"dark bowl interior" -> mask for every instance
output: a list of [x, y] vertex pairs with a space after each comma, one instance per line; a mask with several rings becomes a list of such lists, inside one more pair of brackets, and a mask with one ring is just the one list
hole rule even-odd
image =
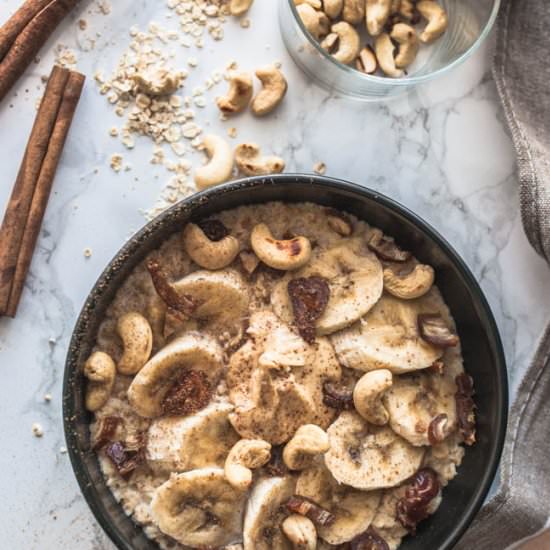
[[422, 523], [415, 538], [407, 537], [401, 547], [405, 550], [447, 549], [453, 546], [471, 521], [483, 502], [496, 472], [505, 434], [508, 404], [507, 372], [500, 338], [490, 309], [475, 279], [464, 263], [442, 237], [418, 217], [395, 202], [369, 189], [329, 178], [294, 175], [282, 175], [268, 178], [252, 178], [221, 186], [193, 196], [179, 203], [150, 223], [126, 244], [102, 274], [86, 301], [74, 331], [67, 358], [64, 381], [63, 396], [65, 434], [73, 467], [82, 491], [98, 521], [120, 549], [152, 549], [157, 547], [124, 513], [112, 496], [103, 479], [95, 454], [91, 451], [88, 429], [90, 418], [84, 407], [82, 366], [92, 348], [97, 330], [105, 311], [121, 283], [148, 252], [156, 248], [170, 235], [182, 229], [190, 219], [197, 220], [217, 212], [242, 205], [278, 200], [292, 202], [309, 201], [345, 210], [379, 227], [423, 262], [431, 265], [436, 269], [438, 285], [455, 318], [462, 341], [466, 369], [474, 378], [477, 391], [478, 443], [468, 450], [458, 474], [445, 490], [442, 503], [435, 515]]

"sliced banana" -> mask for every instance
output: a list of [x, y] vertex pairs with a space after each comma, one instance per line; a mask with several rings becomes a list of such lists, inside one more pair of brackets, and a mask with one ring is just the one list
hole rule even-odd
[[330, 289], [330, 296], [325, 311], [315, 323], [318, 335], [328, 335], [352, 324], [368, 312], [380, 298], [383, 288], [383, 269], [377, 257], [365, 248], [359, 239], [345, 239], [339, 244], [330, 249], [318, 252], [305, 267], [284, 277], [274, 288], [271, 301], [275, 313], [286, 322], [292, 322], [293, 316], [292, 307], [287, 290], [288, 282], [293, 278], [319, 276], [327, 279]]
[[234, 408], [228, 403], [213, 403], [201, 411], [188, 417], [167, 417], [154, 420], [149, 427], [147, 439], [146, 456], [147, 462], [154, 471], [159, 473], [180, 472], [207, 467], [223, 467], [226, 458], [233, 445], [238, 441], [239, 437], [229, 422], [228, 415]]
[[314, 345], [307, 344], [292, 330], [269, 311], [261, 311], [252, 315], [248, 332], [251, 338], [231, 357], [226, 379], [230, 400], [235, 406], [235, 411], [228, 416], [236, 431], [245, 439], [262, 439], [275, 445], [287, 442], [302, 424], [315, 424], [326, 429], [334, 417], [335, 411], [323, 404], [323, 382], [328, 381], [338, 381], [341, 376], [341, 370], [328, 339], [318, 338]]
[[419, 372], [393, 378], [395, 383], [384, 393], [383, 402], [389, 414], [389, 423], [393, 430], [415, 446], [430, 445], [433, 441], [429, 434], [430, 425], [433, 420], [440, 415], [446, 415], [442, 436], [446, 437], [455, 430], [457, 425], [455, 400], [456, 386], [454, 379], [445, 374], [441, 375], [433, 372]]
[[424, 455], [424, 449], [412, 446], [388, 427], [379, 427], [370, 425], [356, 413], [351, 411], [344, 411], [328, 430], [331, 447], [324, 457], [326, 466], [338, 482], [363, 490], [371, 490], [392, 487], [402, 482], [411, 476], [418, 470]]
[[366, 492], [357, 490], [337, 482], [322, 461], [318, 461], [311, 467], [301, 473], [298, 479], [296, 487], [296, 494], [311, 499], [323, 508], [333, 514], [336, 519], [333, 523], [327, 526], [317, 526], [318, 535], [327, 542], [334, 545], [342, 544], [349, 541], [361, 533], [367, 530], [377, 510], [381, 496], [381, 491], [370, 491]]
[[180, 374], [186, 370], [200, 371], [205, 374], [211, 387], [214, 388], [220, 376], [223, 366], [222, 350], [217, 342], [211, 337], [200, 333], [190, 332], [174, 340], [150, 359], [134, 378], [128, 390], [128, 399], [132, 407], [139, 415], [149, 418], [154, 418], [162, 415], [162, 403], [165, 396]]
[[188, 296], [198, 305], [191, 316], [197, 319], [207, 319], [209, 324], [222, 325], [241, 323], [247, 316], [249, 301], [248, 289], [241, 275], [232, 269], [215, 271], [201, 270], [193, 272], [173, 284], [176, 291], [180, 294]]
[[288, 514], [284, 507], [285, 502], [293, 495], [295, 487], [295, 480], [290, 477], [275, 477], [261, 480], [254, 487], [249, 497], [245, 513], [243, 533], [244, 550], [292, 550], [292, 545], [281, 530], [280, 525]]
[[174, 475], [155, 491], [151, 503], [152, 517], [162, 532], [170, 536], [180, 543], [191, 547], [218, 546], [233, 542], [240, 537], [241, 525], [246, 493], [233, 489], [225, 479], [223, 469], [215, 468], [204, 468]]
[[349, 328], [331, 336], [331, 340], [339, 360], [344, 366], [364, 371], [379, 369], [387, 369], [396, 374], [400, 374], [429, 367], [443, 355], [444, 350], [428, 343], [421, 339], [418, 331], [417, 318], [419, 313], [448, 311], [437, 291], [433, 288], [428, 294], [415, 300], [401, 300], [385, 294], [371, 311], [358, 323]]

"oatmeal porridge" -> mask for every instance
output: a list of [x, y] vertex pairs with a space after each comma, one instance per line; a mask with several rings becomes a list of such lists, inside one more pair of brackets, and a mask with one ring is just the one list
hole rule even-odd
[[464, 446], [475, 443], [473, 381], [464, 371], [459, 340], [453, 318], [434, 282], [436, 274], [376, 228], [347, 214], [309, 203], [293, 204], [274, 203], [236, 208], [183, 227], [140, 264], [121, 286], [98, 331], [95, 348], [84, 367], [87, 408], [94, 413], [90, 436], [107, 483], [119, 504], [161, 548], [185, 548], [247, 550], [307, 548], [396, 549], [404, 536], [415, 534], [418, 523], [434, 513], [463, 458]]

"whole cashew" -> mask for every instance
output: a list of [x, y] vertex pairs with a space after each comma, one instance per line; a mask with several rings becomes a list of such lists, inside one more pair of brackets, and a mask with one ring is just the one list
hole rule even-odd
[[294, 0], [294, 4], [297, 6], [303, 4], [308, 4], [316, 10], [321, 10], [322, 6], [322, 4], [321, 0]]
[[294, 550], [315, 550], [317, 547], [317, 534], [315, 524], [308, 518], [298, 514], [292, 514], [285, 519], [281, 525], [281, 529], [288, 539], [292, 542]]
[[94, 412], [101, 408], [107, 401], [111, 394], [115, 380], [116, 372], [116, 367], [114, 362], [110, 356], [104, 352], [96, 351], [89, 357], [84, 365], [83, 374], [88, 380], [85, 396], [85, 405], [87, 410]]
[[366, 23], [368, 31], [371, 36], [375, 37], [381, 34], [390, 15], [392, 7], [392, 0], [367, 0], [366, 5]]
[[432, 267], [427, 265], [419, 264], [414, 267], [413, 271], [405, 275], [400, 275], [389, 269], [384, 269], [383, 273], [384, 285], [384, 290], [396, 297], [403, 299], [414, 299], [422, 296], [430, 290], [434, 282], [435, 275]]
[[344, 64], [347, 64], [353, 61], [359, 53], [361, 48], [359, 35], [355, 28], [350, 24], [344, 21], [342, 21], [335, 24], [330, 28], [332, 32], [338, 35], [339, 39], [338, 44], [338, 49], [332, 54], [334, 58]]
[[394, 26], [389, 36], [399, 44], [399, 50], [398, 54], [395, 58], [395, 65], [399, 68], [404, 68], [410, 65], [414, 60], [418, 52], [419, 44], [415, 29], [411, 26], [404, 23], [397, 23]]
[[117, 365], [118, 372], [124, 375], [134, 375], [143, 367], [149, 358], [152, 350], [153, 336], [151, 327], [147, 319], [142, 315], [136, 312], [130, 312], [119, 318], [117, 322], [117, 332], [123, 343], [124, 351]]
[[252, 470], [261, 467], [269, 461], [271, 456], [271, 446], [268, 442], [261, 440], [242, 439], [235, 444], [229, 452], [225, 462], [224, 469], [226, 479], [232, 486], [240, 490], [246, 490], [250, 485], [252, 481]]
[[424, 18], [428, 20], [428, 23], [424, 30], [420, 35], [420, 41], [427, 44], [433, 42], [443, 34], [447, 28], [448, 24], [448, 19], [447, 14], [443, 8], [436, 2], [431, 0], [422, 0], [415, 5], [418, 11]]
[[204, 137], [203, 142], [204, 147], [210, 159], [210, 161], [205, 165], [196, 169], [194, 178], [197, 189], [202, 189], [225, 182], [231, 177], [233, 166], [233, 156], [231, 148], [227, 142], [218, 136], [210, 134]]
[[273, 111], [281, 102], [285, 96], [288, 88], [287, 82], [282, 72], [274, 65], [267, 65], [257, 70], [255, 74], [261, 82], [263, 86], [262, 90], [256, 95], [252, 101], [251, 108], [253, 113], [258, 116], [263, 116]]
[[270, 267], [282, 270], [292, 270], [300, 268], [308, 262], [311, 256], [311, 245], [309, 240], [305, 237], [296, 237], [292, 239], [284, 240], [280, 240], [274, 239], [269, 228], [266, 224], [261, 223], [254, 227], [251, 234], [251, 244], [252, 248], [260, 260]]
[[219, 109], [226, 114], [233, 114], [241, 112], [248, 106], [253, 94], [253, 81], [249, 74], [242, 72], [232, 71], [229, 75], [229, 89], [226, 96], [217, 98], [216, 102]]
[[285, 168], [285, 164], [284, 160], [276, 156], [268, 156], [262, 157], [259, 146], [253, 143], [245, 143], [238, 146], [235, 151], [235, 162], [240, 172], [248, 176], [263, 175], [282, 172]]
[[304, 3], [297, 6], [297, 11], [306, 29], [312, 36], [318, 40], [323, 36], [327, 34], [330, 26], [330, 21], [324, 12], [316, 11], [311, 5]]
[[385, 425], [389, 420], [389, 415], [382, 403], [381, 399], [385, 391], [390, 388], [393, 382], [392, 374], [389, 370], [383, 369], [370, 371], [361, 377], [354, 387], [353, 396], [354, 405], [358, 413], [369, 422], [376, 425]]
[[343, 7], [343, 0], [323, 0], [323, 10], [328, 17], [334, 20], [341, 14]]
[[343, 6], [342, 17], [343, 21], [353, 25], [356, 25], [363, 21], [365, 14], [365, 0], [344, 0]]
[[393, 55], [395, 48], [390, 37], [387, 33], [383, 33], [376, 38], [375, 47], [376, 56], [380, 67], [384, 73], [388, 76], [397, 78], [403, 76], [404, 72], [396, 67], [395, 60]]
[[183, 233], [183, 241], [184, 247], [187, 253], [192, 259], [196, 263], [201, 267], [212, 270], [221, 269], [228, 266], [236, 257], [239, 252], [239, 242], [235, 237], [228, 235], [217, 241], [210, 240], [201, 228], [197, 224], [189, 223], [186, 227]]
[[330, 446], [329, 438], [325, 431], [316, 425], [310, 424], [302, 426], [298, 429], [293, 437], [285, 446], [283, 452], [283, 461], [290, 470], [303, 470], [309, 466], [316, 455], [325, 453], [329, 450]]
[[240, 16], [246, 13], [250, 8], [253, 3], [253, 0], [230, 0], [229, 9], [231, 15], [236, 16]]

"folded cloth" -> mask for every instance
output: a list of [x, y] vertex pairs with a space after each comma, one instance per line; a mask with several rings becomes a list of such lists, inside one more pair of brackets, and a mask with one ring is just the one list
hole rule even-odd
[[[494, 71], [494, 76], [517, 153], [522, 221], [529, 241], [538, 253], [550, 263], [550, 94], [548, 90], [550, 79], [550, 9], [547, 0], [504, 0], [499, 19]], [[511, 410], [507, 436], [501, 467], [501, 486], [495, 497], [486, 504], [469, 530], [457, 545], [457, 549], [501, 550], [523, 538], [534, 534], [546, 525], [550, 514], [550, 461], [548, 441], [548, 427], [550, 416], [550, 327], [547, 327], [534, 360], [522, 382]]]

